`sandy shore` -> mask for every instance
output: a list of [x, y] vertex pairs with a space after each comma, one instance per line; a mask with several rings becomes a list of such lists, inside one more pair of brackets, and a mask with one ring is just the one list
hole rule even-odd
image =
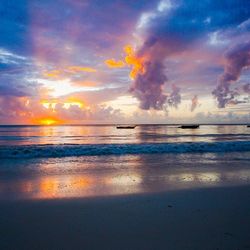
[[105, 249], [193, 249], [225, 249], [229, 250], [250, 249], [250, 186], [238, 187], [193, 189], [152, 194], [117, 196], [102, 198], [91, 198], [54, 200], [0, 201], [0, 249]]

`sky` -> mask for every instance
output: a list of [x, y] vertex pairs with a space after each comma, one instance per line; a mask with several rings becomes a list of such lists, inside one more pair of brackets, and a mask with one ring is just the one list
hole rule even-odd
[[0, 124], [42, 124], [46, 125], [59, 124], [130, 123], [250, 123], [250, 0], [244, 0], [136, 0], [41, 0], [0, 0]]

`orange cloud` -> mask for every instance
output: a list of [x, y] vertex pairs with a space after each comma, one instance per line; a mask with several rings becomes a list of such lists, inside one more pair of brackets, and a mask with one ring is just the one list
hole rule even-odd
[[[67, 98], [61, 99], [41, 100], [39, 104], [34, 111], [30, 112], [29, 123], [33, 124], [42, 125], [57, 125], [64, 124], [71, 121], [69, 120], [70, 118], [66, 115], [69, 114], [67, 110], [74, 107], [74, 106], [78, 107], [80, 113], [82, 109], [83, 110], [87, 108], [86, 103], [79, 98], [73, 97], [69, 97]], [[28, 115], [26, 111], [26, 116]]]
[[62, 100], [42, 100], [41, 103], [43, 107], [49, 110], [56, 111], [56, 106], [57, 104], [61, 105], [61, 107], [65, 109], [69, 109], [72, 106], [79, 106], [77, 107], [82, 108], [86, 107], [86, 103], [79, 99], [74, 97], [69, 97], [69, 98]]
[[58, 79], [62, 78], [66, 75], [72, 74], [80, 72], [88, 72], [90, 73], [97, 72], [97, 70], [91, 67], [73, 66], [69, 66], [62, 69], [59, 69], [43, 72], [43, 76], [50, 78], [53, 78]]
[[79, 98], [70, 97], [65, 101], [63, 103], [63, 108], [67, 109], [71, 107], [72, 106], [79, 106], [77, 107], [82, 108], [86, 107], [86, 103], [81, 100], [77, 99]]
[[42, 106], [46, 108], [46, 109], [50, 109], [54, 110], [57, 103], [57, 101], [41, 101]]
[[57, 79], [61, 77], [62, 71], [60, 70], [51, 70], [53, 71], [43, 72], [43, 76], [50, 78], [57, 78]]
[[126, 54], [125, 61], [128, 65], [132, 67], [130, 74], [130, 78], [133, 79], [135, 79], [138, 74], [143, 74], [145, 73], [145, 69], [143, 64], [145, 59], [137, 57], [133, 48], [131, 45], [126, 45], [124, 48], [124, 50]]
[[73, 97], [68, 97], [64, 102], [64, 106], [65, 108], [68, 104], [70, 106], [75, 105], [79, 107], [80, 108], [86, 108], [87, 104], [84, 99], [84, 102], [82, 99], [78, 98], [71, 96]]
[[89, 67], [74, 66], [71, 66], [67, 67], [67, 70], [71, 72], [76, 73], [81, 71], [88, 72], [96, 72], [97, 70], [93, 68]]
[[120, 60], [116, 61], [115, 59], [109, 59], [105, 60], [105, 63], [108, 67], [113, 68], [121, 68], [125, 66], [125, 63], [124, 62]]
[[126, 45], [124, 48], [124, 50], [126, 54], [125, 58], [125, 62], [121, 60], [116, 61], [115, 59], [109, 59], [105, 60], [105, 63], [108, 67], [113, 68], [121, 68], [125, 66], [126, 65], [131, 67], [130, 77], [131, 79], [135, 79], [138, 74], [144, 74], [145, 72], [144, 64], [145, 60], [145, 58], [143, 57], [138, 57], [135, 52], [132, 46], [130, 45]]

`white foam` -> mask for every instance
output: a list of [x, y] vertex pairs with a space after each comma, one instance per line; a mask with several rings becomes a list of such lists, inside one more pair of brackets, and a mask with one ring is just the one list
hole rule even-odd
[[11, 158], [26, 158], [49, 157], [65, 157], [74, 156], [113, 155], [136, 154], [148, 154], [171, 153], [188, 153], [211, 152], [227, 152], [250, 151], [250, 141], [225, 141], [221, 142], [195, 142], [173, 143], [158, 143], [136, 144], [67, 144], [45, 145], [14, 146], [0, 146], [0, 159]]

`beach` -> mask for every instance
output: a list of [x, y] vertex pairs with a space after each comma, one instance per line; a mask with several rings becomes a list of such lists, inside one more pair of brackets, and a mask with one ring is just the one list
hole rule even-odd
[[[250, 170], [249, 165], [250, 155], [248, 130], [244, 127], [212, 127], [208, 133], [209, 128], [202, 128], [198, 131], [178, 131], [177, 137], [175, 128], [169, 128], [169, 132], [165, 134], [165, 127], [154, 126], [145, 128], [139, 128], [128, 135], [124, 132], [118, 132], [111, 127], [78, 128], [80, 127], [66, 128], [67, 134], [71, 129], [76, 135], [78, 130], [95, 130], [95, 136], [89, 132], [81, 136], [73, 135], [63, 144], [58, 144], [59, 134], [65, 130], [60, 127], [42, 127], [2, 128], [0, 152], [1, 163], [0, 174], [0, 249], [151, 249], [250, 249]], [[123, 133], [117, 139], [114, 133]], [[48, 140], [56, 142], [48, 144]]]
[[7, 249], [193, 249], [250, 249], [250, 233], [249, 229], [250, 219], [250, 186], [240, 187], [216, 188], [166, 192], [162, 193], [101, 198], [31, 201], [24, 201], [0, 202], [1, 212], [0, 220], [1, 224], [1, 234], [0, 249]]

